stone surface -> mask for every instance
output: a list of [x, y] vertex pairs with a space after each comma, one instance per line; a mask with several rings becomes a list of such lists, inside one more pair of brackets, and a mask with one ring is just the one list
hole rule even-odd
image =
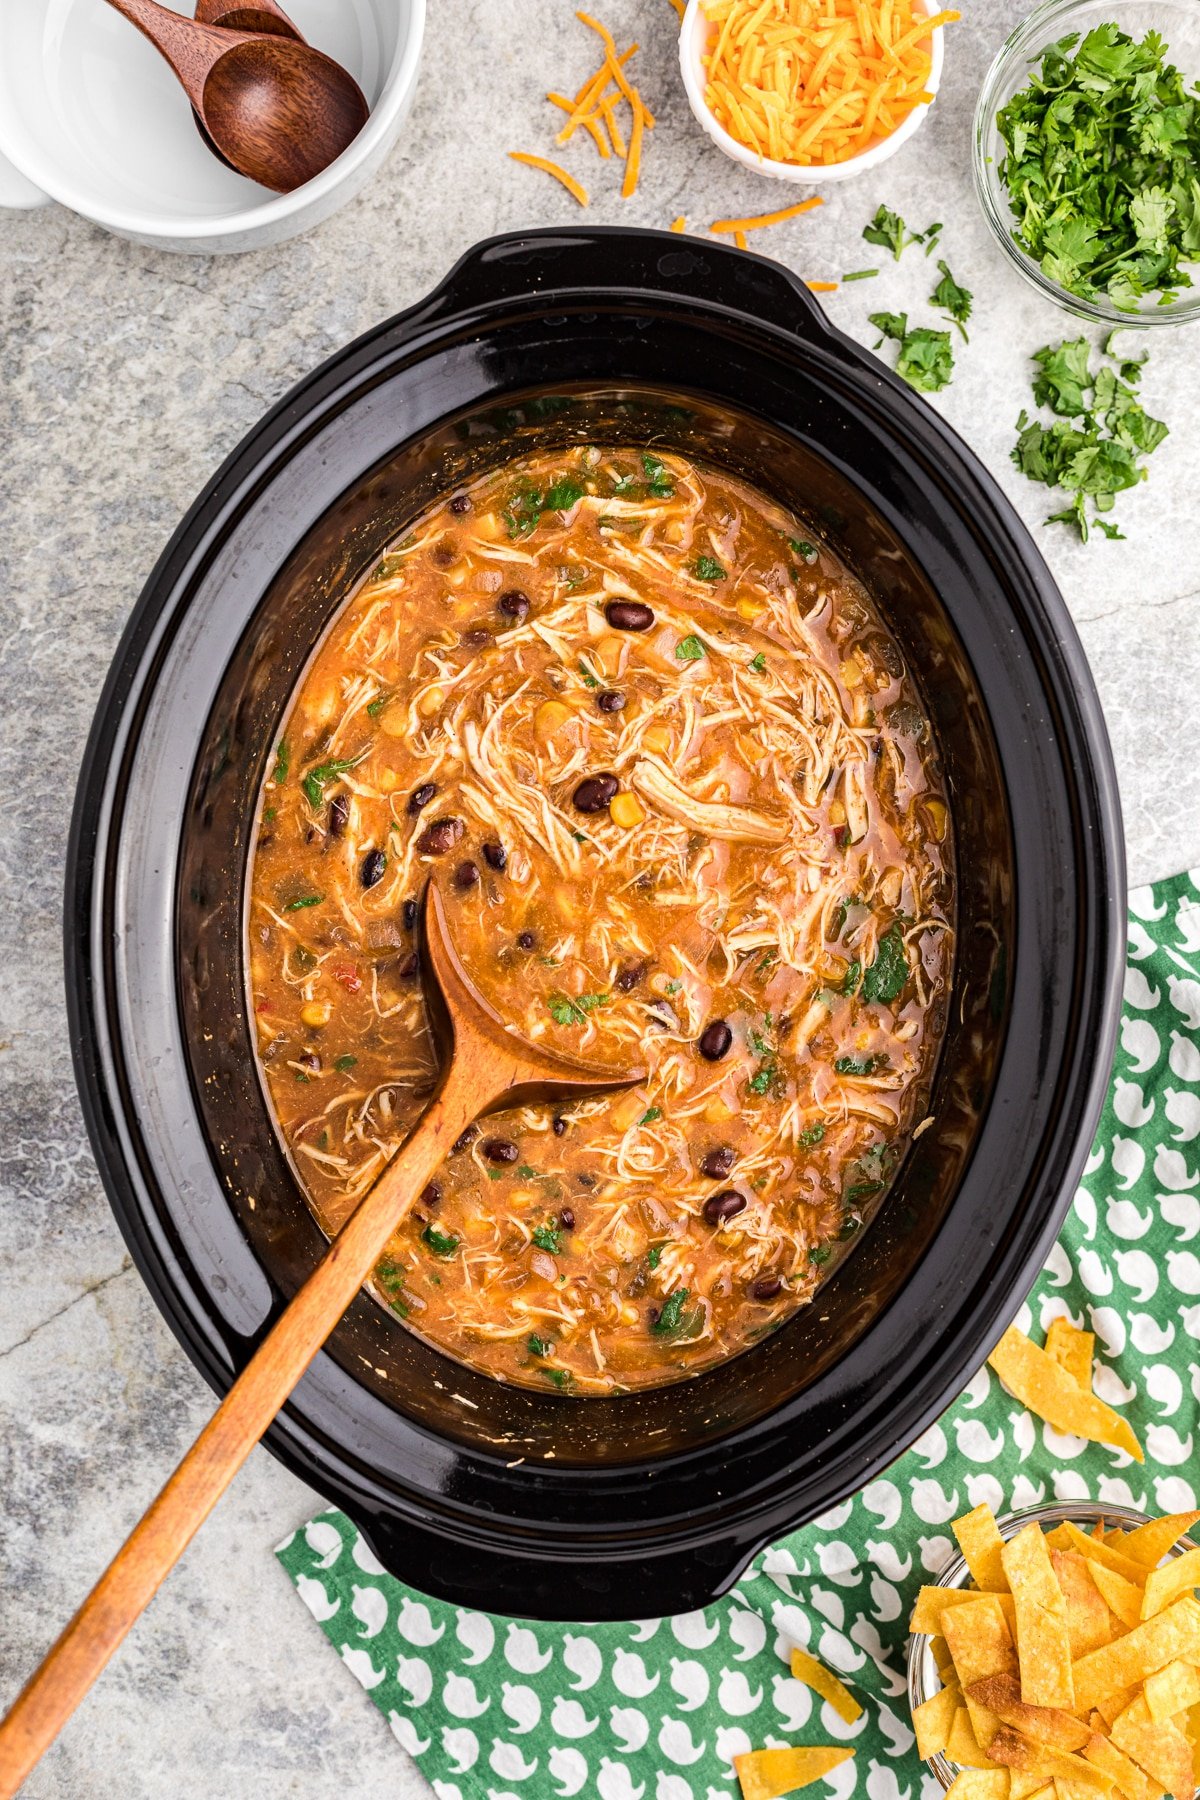
[[[267, 253], [215, 261], [164, 256], [107, 237], [59, 209], [6, 218], [0, 228], [0, 604], [1, 610], [0, 1075], [4, 1154], [0, 1167], [0, 1703], [10, 1697], [204, 1419], [211, 1400], [131, 1271], [85, 1144], [71, 1073], [60, 974], [61, 878], [74, 778], [107, 664], [140, 585], [179, 515], [229, 448], [291, 382], [351, 337], [422, 295], [472, 241], [496, 232], [575, 220], [574, 202], [546, 177], [505, 160], [507, 147], [548, 152], [555, 121], [542, 96], [547, 85], [574, 90], [595, 63], [595, 44], [563, 0], [444, 0], [432, 8], [420, 93], [402, 142], [368, 193], [309, 238]], [[1019, 9], [1009, 0], [984, 0], [952, 34], [942, 97], [911, 146], [874, 175], [828, 190], [823, 210], [755, 237], [765, 252], [818, 279], [881, 261], [858, 234], [880, 200], [920, 226], [943, 219], [942, 252], [977, 302], [954, 384], [937, 402], [1007, 487], [1060, 579], [1095, 669], [1118, 760], [1135, 882], [1200, 862], [1200, 770], [1191, 727], [1200, 677], [1200, 575], [1196, 574], [1194, 496], [1200, 481], [1200, 333], [1154, 332], [1145, 398], [1172, 427], [1147, 483], [1116, 510], [1128, 541], [1078, 546], [1063, 527], [1041, 528], [1049, 501], [1009, 464], [1015, 416], [1028, 399], [1031, 350], [1076, 328], [1008, 271], [973, 202], [968, 165], [970, 111], [986, 62]], [[312, 1509], [315, 1497], [260, 1452], [28, 1787], [29, 1795], [210, 1796], [423, 1794], [429, 1792], [353, 1682], [339, 1669], [274, 1565], [270, 1547]], [[666, 0], [611, 0], [604, 16], [620, 34], [640, 36], [639, 80], [658, 116], [638, 196], [622, 203], [614, 170], [581, 141], [565, 158], [593, 189], [588, 220], [664, 227], [681, 211], [693, 230], [722, 215], [773, 208], [796, 196], [727, 163], [694, 126], [675, 73], [673, 13]], [[934, 265], [911, 248], [900, 262], [825, 299], [834, 321], [870, 344], [869, 311], [905, 309], [929, 322]]]

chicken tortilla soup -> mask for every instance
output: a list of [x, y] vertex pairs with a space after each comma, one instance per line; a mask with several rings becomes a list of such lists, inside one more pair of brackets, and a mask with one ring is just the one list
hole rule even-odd
[[294, 696], [264, 783], [249, 906], [249, 976], [262, 1073], [296, 1171], [322, 1227], [334, 1233], [410, 1130], [435, 1083], [415, 929], [423, 883], [436, 870], [458, 953], [483, 996], [524, 1037], [590, 1061], [645, 1065], [644, 1085], [563, 1109], [533, 1106], [497, 1114], [464, 1133], [375, 1268], [374, 1293], [402, 1322], [446, 1353], [504, 1380], [583, 1397], [670, 1383], [739, 1352], [806, 1304], [878, 1206], [911, 1138], [922, 1129], [947, 1012], [953, 959], [954, 877], [950, 817], [930, 721], [897, 644], [861, 583], [799, 520], [733, 477], [662, 451], [587, 447], [510, 462], [454, 492], [385, 555], [337, 616]]

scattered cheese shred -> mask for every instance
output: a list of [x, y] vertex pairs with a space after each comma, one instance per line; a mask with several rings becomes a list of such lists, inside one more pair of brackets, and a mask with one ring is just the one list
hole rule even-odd
[[711, 225], [710, 230], [715, 234], [744, 232], [780, 223], [807, 212], [823, 204], [819, 197], [812, 197], [790, 207], [765, 214], [740, 218], [718, 220]]
[[682, 22], [685, 10], [685, 0], [670, 0], [670, 3], [674, 9], [680, 21]]
[[835, 282], [815, 280], [809, 280], [805, 284], [809, 291], [816, 293], [837, 291], [839, 284]]
[[587, 206], [589, 202], [587, 190], [567, 171], [549, 159], [522, 152], [509, 152], [510, 159], [548, 173], [562, 184], [581, 206]]
[[672, 223], [669, 229], [674, 233], [683, 233], [686, 229], [686, 215], [679, 215]]
[[733, 138], [771, 160], [808, 166], [842, 162], [892, 134], [916, 106], [930, 103], [931, 37], [934, 30], [959, 18], [957, 11], [926, 12], [925, 0], [702, 0], [711, 30], [703, 60], [707, 76], [706, 101], [715, 119]]

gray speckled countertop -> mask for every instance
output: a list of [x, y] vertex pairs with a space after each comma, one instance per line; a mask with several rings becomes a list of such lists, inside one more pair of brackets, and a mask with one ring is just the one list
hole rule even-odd
[[[219, 260], [165, 256], [107, 237], [57, 207], [0, 221], [0, 809], [0, 1108], [0, 1703], [12, 1695], [208, 1414], [212, 1401], [132, 1271], [86, 1146], [72, 1079], [61, 985], [61, 879], [76, 768], [107, 665], [140, 586], [180, 514], [234, 443], [298, 376], [361, 331], [420, 297], [470, 242], [496, 232], [573, 220], [575, 204], [545, 177], [505, 160], [506, 147], [548, 150], [553, 124], [542, 89], [579, 85], [595, 53], [566, 0], [524, 0], [519, 33], [505, 0], [441, 0], [433, 7], [418, 100], [398, 149], [366, 195], [309, 237], [266, 253]], [[1095, 671], [1117, 757], [1134, 883], [1200, 863], [1200, 770], [1192, 721], [1200, 679], [1200, 577], [1196, 565], [1195, 493], [1200, 485], [1200, 330], [1153, 333], [1144, 398], [1172, 429], [1147, 482], [1116, 509], [1128, 541], [1079, 546], [1064, 528], [1039, 526], [1051, 504], [1010, 466], [1014, 419], [1028, 397], [1031, 350], [1075, 328], [1006, 268], [974, 205], [967, 166], [971, 106], [988, 58], [1019, 10], [1015, 0], [979, 0], [950, 40], [942, 97], [914, 142], [876, 175], [828, 191], [821, 211], [760, 235], [758, 246], [813, 278], [879, 261], [858, 233], [881, 200], [918, 225], [944, 219], [943, 253], [977, 300], [954, 386], [936, 400], [1014, 497], [1060, 580]], [[30, 1796], [141, 1796], [426, 1795], [427, 1787], [289, 1591], [270, 1548], [314, 1507], [315, 1496], [259, 1451], [29, 1785]], [[583, 142], [571, 163], [593, 186], [589, 220], [665, 227], [680, 211], [696, 229], [722, 214], [770, 209], [795, 197], [727, 163], [694, 126], [678, 81], [668, 0], [610, 0], [604, 16], [623, 38], [641, 37], [640, 83], [660, 122], [647, 146], [641, 191], [629, 204]], [[834, 321], [870, 343], [869, 310], [924, 311], [934, 267], [913, 249], [879, 277], [826, 297]]]

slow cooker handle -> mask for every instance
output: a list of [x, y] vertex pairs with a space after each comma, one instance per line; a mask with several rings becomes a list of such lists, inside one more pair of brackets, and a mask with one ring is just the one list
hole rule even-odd
[[627, 301], [660, 295], [675, 307], [690, 300], [706, 313], [723, 313], [843, 356], [861, 357], [861, 351], [832, 326], [805, 284], [783, 265], [723, 244], [662, 231], [594, 227], [574, 230], [538, 230], [486, 240], [468, 250], [415, 314], [422, 325], [475, 313], [493, 318], [498, 307], [551, 311], [563, 305], [575, 307], [589, 297], [602, 307], [607, 295]]

